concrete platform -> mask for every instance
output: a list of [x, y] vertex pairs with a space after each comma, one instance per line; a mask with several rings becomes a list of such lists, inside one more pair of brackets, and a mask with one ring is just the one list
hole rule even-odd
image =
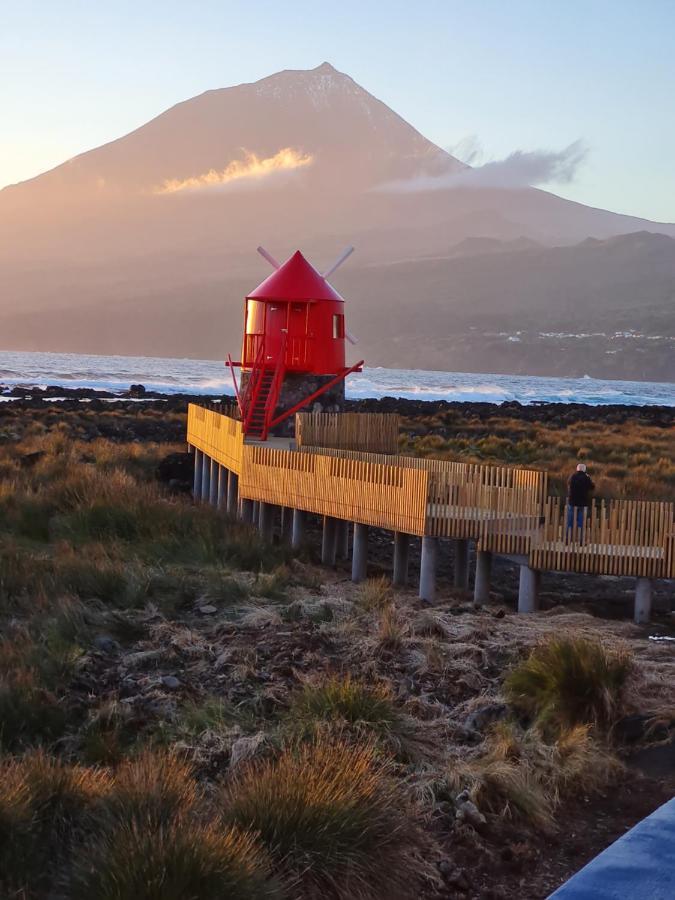
[[675, 896], [675, 798], [642, 821], [593, 860], [550, 896], [549, 900], [628, 900], [673, 900]]

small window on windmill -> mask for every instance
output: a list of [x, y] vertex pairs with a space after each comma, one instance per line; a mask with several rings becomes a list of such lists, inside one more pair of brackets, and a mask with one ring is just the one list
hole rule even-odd
[[333, 339], [339, 339], [344, 338], [344, 316], [340, 314], [333, 314]]

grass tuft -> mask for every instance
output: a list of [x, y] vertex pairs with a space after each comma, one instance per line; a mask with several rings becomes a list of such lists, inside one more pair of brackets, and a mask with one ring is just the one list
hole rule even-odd
[[149, 818], [124, 822], [102, 832], [76, 856], [68, 892], [71, 900], [188, 900], [273, 900], [282, 896], [280, 890], [269, 879], [265, 858], [252, 835], [232, 829], [223, 829], [211, 824], [201, 824], [183, 818], [160, 824], [151, 815]]
[[172, 822], [196, 805], [200, 796], [195, 781], [192, 766], [173, 752], [145, 750], [138, 757], [125, 761], [116, 772], [114, 789], [107, 795], [102, 806], [102, 813], [109, 819], [123, 823], [138, 822], [153, 822], [160, 826]]
[[390, 581], [384, 576], [368, 579], [359, 586], [357, 594], [360, 605], [367, 610], [381, 610], [391, 605], [392, 599], [392, 587]]
[[269, 851], [278, 869], [298, 884], [297, 898], [328, 896], [341, 900], [387, 900], [417, 896], [420, 876], [426, 870], [423, 862], [412, 858], [420, 846], [420, 834], [414, 813], [391, 776], [389, 764], [378, 759], [372, 744], [349, 745], [343, 742], [320, 741], [284, 751], [277, 760], [253, 764], [226, 789], [223, 799], [225, 821], [256, 832]]
[[327, 727], [335, 731], [346, 729], [353, 734], [359, 735], [370, 734], [382, 740], [391, 747], [400, 750], [410, 738], [410, 726], [408, 720], [395, 705], [389, 688], [382, 684], [368, 685], [349, 676], [334, 675], [318, 682], [306, 684], [292, 699], [286, 718], [286, 725], [294, 736], [305, 739], [310, 738]]
[[617, 778], [623, 770], [622, 763], [594, 739], [588, 725], [578, 725], [560, 733], [550, 743], [538, 728], [521, 729], [516, 724], [507, 722], [496, 725], [488, 737], [480, 755], [472, 760], [455, 762], [448, 780], [452, 791], [468, 790], [470, 797], [482, 813], [490, 813], [506, 819], [524, 821], [535, 827], [549, 830], [555, 827], [554, 813], [563, 796], [572, 786], [576, 795], [599, 791]]
[[619, 715], [625, 686], [632, 667], [631, 657], [626, 651], [607, 650], [601, 643], [578, 637], [548, 638], [535, 648], [528, 657], [510, 672], [505, 682], [505, 694], [514, 707], [548, 730], [560, 732], [580, 724], [590, 724], [602, 730], [608, 729]]

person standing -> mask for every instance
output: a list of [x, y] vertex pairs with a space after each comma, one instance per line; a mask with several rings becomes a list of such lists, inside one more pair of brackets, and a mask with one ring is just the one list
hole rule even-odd
[[587, 473], [587, 468], [585, 464], [579, 463], [574, 474], [568, 479], [567, 488], [567, 531], [571, 531], [575, 523], [580, 532], [583, 527], [584, 515], [584, 509], [590, 506], [591, 494], [595, 487], [594, 483]]

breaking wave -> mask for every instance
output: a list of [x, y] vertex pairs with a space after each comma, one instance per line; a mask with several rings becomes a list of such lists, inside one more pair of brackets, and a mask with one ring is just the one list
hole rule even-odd
[[[388, 396], [408, 399], [500, 403], [512, 401], [528, 404], [548, 402], [571, 403], [675, 406], [675, 385], [664, 383], [598, 380], [585, 376], [580, 379], [462, 373], [376, 368], [368, 368], [348, 378], [347, 396], [356, 399]], [[17, 385], [34, 387], [56, 385], [72, 388], [86, 388], [114, 393], [127, 391], [131, 383], [142, 383], [147, 390], [168, 394], [185, 393], [211, 395], [234, 394], [231, 378], [222, 361], [205, 360], [19, 352], [0, 351], [0, 393]]]

